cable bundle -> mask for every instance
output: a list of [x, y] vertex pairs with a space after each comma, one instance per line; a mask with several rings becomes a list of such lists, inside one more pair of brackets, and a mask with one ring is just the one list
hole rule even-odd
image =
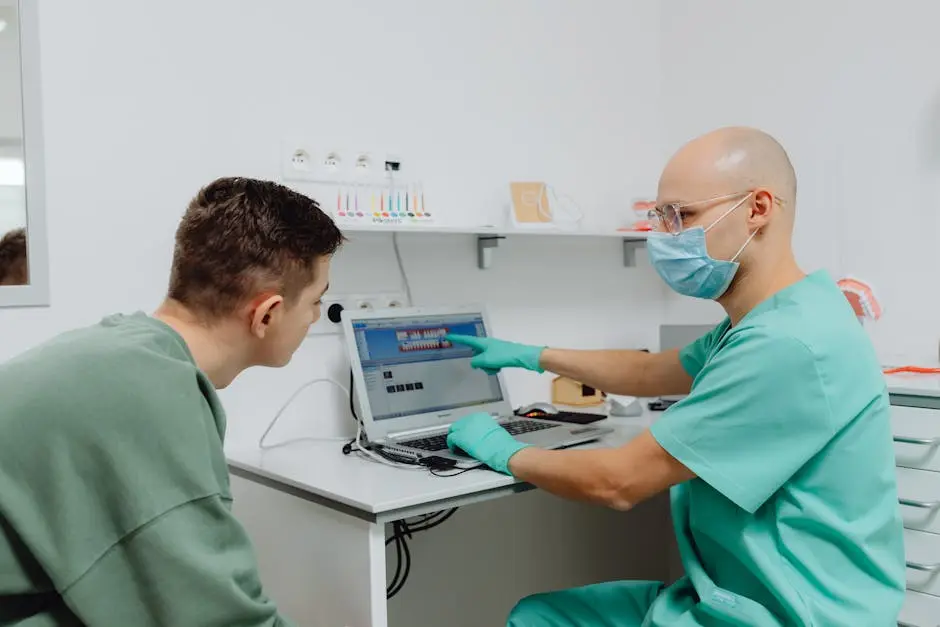
[[397, 521], [393, 522], [393, 534], [386, 542], [386, 546], [395, 544], [397, 559], [396, 570], [391, 582], [387, 585], [387, 598], [391, 599], [401, 591], [407, 581], [411, 568], [411, 553], [407, 542], [412, 539], [414, 533], [430, 530], [442, 524], [456, 513], [457, 507], [419, 517], [410, 523], [406, 520]]

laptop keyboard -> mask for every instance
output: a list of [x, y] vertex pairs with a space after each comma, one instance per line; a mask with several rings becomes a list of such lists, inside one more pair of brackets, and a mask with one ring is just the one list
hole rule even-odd
[[[406, 446], [430, 452], [434, 452], [447, 449], [447, 433], [443, 433], [423, 438], [399, 442], [397, 444], [401, 446]], [[528, 420], [513, 420], [499, 423], [512, 435], [516, 436], [524, 434], [552, 428], [560, 425]]]
[[515, 420], [500, 424], [512, 435], [516, 436], [527, 433], [534, 432], [559, 426], [556, 424], [526, 420]]

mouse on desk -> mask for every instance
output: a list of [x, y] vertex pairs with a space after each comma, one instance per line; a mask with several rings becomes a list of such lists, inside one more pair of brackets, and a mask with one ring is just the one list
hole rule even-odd
[[522, 407], [515, 413], [518, 415], [531, 417], [553, 415], [558, 414], [559, 410], [552, 404], [545, 402], [536, 402]]

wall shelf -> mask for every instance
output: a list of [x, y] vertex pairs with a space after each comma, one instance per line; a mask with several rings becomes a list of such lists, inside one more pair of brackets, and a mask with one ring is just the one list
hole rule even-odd
[[418, 234], [427, 235], [469, 235], [477, 238], [477, 260], [479, 269], [486, 269], [491, 266], [493, 250], [498, 247], [501, 240], [516, 236], [531, 237], [539, 236], [543, 237], [614, 238], [622, 240], [623, 250], [623, 263], [625, 267], [635, 267], [637, 250], [645, 246], [647, 232], [604, 230], [521, 229], [510, 227], [478, 226], [393, 226], [362, 224], [346, 224], [338, 223], [343, 232], [354, 233]]

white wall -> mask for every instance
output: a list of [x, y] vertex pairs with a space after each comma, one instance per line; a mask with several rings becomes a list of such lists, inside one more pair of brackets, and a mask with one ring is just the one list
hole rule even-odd
[[[797, 250], [807, 269], [826, 268], [835, 274], [850, 273], [870, 280], [877, 288], [886, 314], [871, 330], [882, 359], [936, 360], [940, 321], [936, 314], [940, 299], [935, 280], [940, 196], [940, 76], [937, 72], [940, 44], [934, 29], [940, 21], [940, 4], [926, 0], [906, 0], [890, 3], [800, 0], [783, 3], [718, 0], [702, 3], [689, 0], [668, 0], [662, 4], [661, 37], [663, 130], [665, 144], [670, 148], [705, 130], [724, 125], [756, 125], [776, 135], [790, 152], [799, 176]], [[668, 316], [688, 316], [707, 309], [671, 297]]]
[[[940, 9], [928, 1], [864, 7], [851, 2], [764, 4], [717, 0], [706, 5], [680, 0], [654, 3], [595, 2], [584, 12], [564, 2], [479, 2], [460, 12], [433, 2], [361, 3], [284, 2], [272, 6], [214, 1], [139, 6], [108, 0], [81, 5], [63, 0], [44, 0], [41, 7], [52, 293], [51, 309], [1, 310], [3, 359], [66, 328], [93, 322], [110, 311], [153, 308], [163, 294], [175, 221], [198, 186], [223, 173], [277, 177], [279, 141], [285, 137], [326, 137], [398, 151], [421, 172], [435, 198], [458, 220], [494, 211], [508, 178], [540, 175], [575, 196], [597, 224], [612, 224], [623, 209], [620, 199], [652, 192], [662, 158], [689, 137], [721, 124], [756, 124], [776, 134], [790, 150], [800, 175], [798, 249], [807, 266], [854, 272], [877, 283], [888, 311], [873, 333], [880, 350], [919, 353], [935, 344], [934, 295], [930, 281], [940, 158], [940, 96], [933, 66], [940, 46], [930, 31]], [[419, 304], [487, 295], [498, 333], [521, 340], [584, 345], [652, 345], [662, 290], [644, 263], [635, 271], [618, 267], [616, 242], [511, 240], [498, 250], [493, 271], [476, 271], [470, 238], [403, 236], [404, 253]], [[275, 407], [301, 381], [325, 372], [342, 373], [335, 339], [311, 339], [286, 371], [249, 373], [227, 392], [233, 442], [251, 442]], [[335, 289], [348, 291], [397, 286], [388, 238], [375, 236], [351, 243], [337, 261]], [[297, 403], [297, 419], [334, 431], [341, 414], [321, 409], [327, 393], [312, 392]], [[719, 315], [713, 308], [671, 298], [664, 316], [670, 321]], [[545, 382], [524, 373], [510, 380], [516, 401], [527, 401], [545, 389]], [[386, 33], [399, 33], [392, 47]]]
[[[657, 85], [658, 73], [646, 50], [655, 48], [656, 10], [650, 3], [596, 2], [588, 13], [566, 2], [475, 3], [472, 10], [455, 11], [433, 2], [412, 2], [392, 8], [377, 2], [364, 9], [305, 10], [298, 22], [317, 25], [317, 49], [342, 51], [345, 59], [315, 65], [318, 81], [289, 80], [279, 87], [280, 128], [293, 136], [323, 138], [324, 143], [367, 146], [396, 152], [426, 185], [428, 201], [452, 222], [472, 225], [500, 220], [508, 180], [536, 177], [547, 180], [577, 199], [594, 225], [614, 225], [627, 211], [630, 198], [655, 187], [659, 133], [654, 103], [640, 96]], [[654, 338], [661, 288], [648, 266], [635, 271], [622, 268], [618, 241], [551, 241], [523, 238], [506, 242], [496, 252], [493, 270], [482, 272], [475, 267], [475, 242], [467, 237], [404, 236], [400, 240], [417, 304], [486, 301], [497, 333], [522, 341], [565, 344], [647, 346]], [[329, 372], [345, 382], [347, 365], [337, 339], [315, 339], [301, 350], [288, 372], [250, 371], [226, 394], [235, 415], [231, 443], [256, 440], [265, 421], [299, 381]], [[336, 291], [363, 291], [400, 286], [389, 237], [361, 235], [337, 257], [333, 284]], [[285, 417], [284, 438], [297, 431], [292, 425], [339, 416], [341, 430], [349, 428], [348, 416], [335, 392], [310, 392]], [[547, 395], [547, 377], [511, 373], [512, 399], [521, 404]], [[359, 24], [356, 46], [349, 46], [342, 29]], [[392, 31], [405, 45], [389, 49], [383, 38]], [[324, 393], [338, 410], [327, 416], [323, 410]], [[290, 56], [292, 47], [282, 45], [273, 57]], [[264, 163], [276, 166], [269, 152]], [[259, 398], [258, 389], [272, 392]]]
[[[657, 3], [598, 0], [587, 5], [554, 0], [484, 1], [451, 4], [427, 0], [337, 2], [217, 0], [132, 3], [121, 0], [42, 0], [40, 8], [52, 307], [0, 311], [0, 360], [11, 356], [65, 329], [92, 323], [113, 311], [153, 310], [164, 294], [176, 221], [199, 186], [220, 175], [278, 176], [280, 141], [287, 137], [319, 138], [398, 152], [427, 182], [428, 198], [464, 224], [495, 210], [510, 178], [544, 178], [577, 199], [595, 225], [613, 225], [628, 211], [630, 199], [654, 191], [662, 154], [655, 93], [659, 93]], [[477, 271], [471, 238], [403, 236], [402, 249], [418, 304], [482, 299], [489, 305], [496, 333], [516, 340], [580, 346], [653, 346], [664, 291], [641, 255], [639, 269], [623, 269], [618, 241], [556, 241], [522, 238], [501, 245], [492, 271]], [[252, 446], [281, 402], [302, 382], [326, 373], [346, 378], [337, 338], [309, 340], [286, 370], [249, 372], [223, 394], [230, 414], [229, 447]], [[338, 291], [388, 290], [399, 285], [388, 237], [374, 236], [353, 241], [336, 259], [333, 284]], [[329, 388], [309, 390], [286, 415], [275, 437], [334, 434], [350, 428], [343, 400]], [[478, 543], [512, 523], [534, 528], [551, 513], [545, 499], [479, 525]], [[513, 372], [509, 381], [515, 403], [547, 396], [547, 378]], [[641, 568], [654, 577], [663, 565], [647, 564]], [[666, 542], [664, 537], [643, 536], [644, 545]], [[611, 518], [595, 516], [598, 534]], [[445, 568], [422, 560], [421, 569]], [[546, 573], [545, 586], [560, 578]]]
[[[285, 137], [328, 137], [397, 151], [416, 166], [427, 184], [429, 198], [464, 223], [472, 213], [494, 211], [511, 177], [540, 176], [577, 198], [595, 224], [613, 224], [627, 209], [630, 197], [655, 189], [660, 147], [655, 100], [647, 96], [658, 89], [655, 6], [650, 3], [597, 2], [586, 12], [564, 2], [479, 2], [456, 9], [431, 1], [338, 3], [285, 1], [276, 5], [214, 1], [137, 6], [118, 0], [98, 0], [90, 5], [46, 0], [41, 4], [52, 308], [0, 311], [0, 324], [12, 332], [0, 344], [0, 358], [10, 356], [64, 329], [93, 322], [109, 312], [154, 308], [164, 293], [176, 221], [197, 187], [222, 174], [278, 177], [280, 141]], [[641, 255], [640, 269], [623, 269], [617, 241], [507, 241], [497, 252], [493, 271], [476, 270], [472, 239], [402, 237], [402, 247], [418, 304], [482, 298], [490, 305], [497, 333], [520, 340], [585, 345], [651, 345], [662, 290]], [[254, 440], [279, 404], [300, 382], [329, 371], [342, 374], [336, 338], [310, 340], [287, 370], [250, 372], [225, 393], [231, 415], [230, 443], [238, 445]], [[351, 243], [334, 264], [336, 291], [398, 287], [389, 239], [380, 236]], [[323, 405], [331, 392], [311, 390], [295, 407], [306, 431], [332, 430], [347, 417]], [[516, 402], [531, 400], [548, 385], [521, 374], [511, 381]]]

